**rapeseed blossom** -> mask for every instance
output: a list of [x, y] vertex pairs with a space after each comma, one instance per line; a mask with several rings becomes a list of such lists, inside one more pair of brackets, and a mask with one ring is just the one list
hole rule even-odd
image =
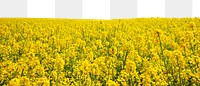
[[200, 18], [150, 18], [110, 20], [83, 20], [61, 19], [33, 19], [1, 18], [0, 21], [0, 86], [7, 86], [53, 86], [103, 86], [137, 86], [141, 85], [148, 86], [152, 85], [165, 86], [187, 85], [200, 86], [200, 35]]

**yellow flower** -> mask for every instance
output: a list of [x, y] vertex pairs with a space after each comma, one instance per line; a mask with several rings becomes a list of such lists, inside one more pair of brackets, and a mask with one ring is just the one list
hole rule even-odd
[[51, 74], [52, 78], [56, 80], [57, 78], [57, 72], [56, 71], [52, 71]]
[[114, 81], [110, 80], [109, 80], [106, 82], [107, 86], [116, 86], [116, 83]]
[[107, 41], [106, 43], [105, 41], [105, 46], [109, 46], [110, 43]]
[[114, 56], [115, 55], [117, 54], [117, 48], [114, 46], [113, 46], [109, 49], [109, 53]]
[[18, 78], [14, 78], [10, 80], [9, 85], [12, 86], [20, 86], [21, 84], [20, 85], [20, 80]]
[[196, 27], [196, 26], [195, 22], [191, 22], [188, 27], [191, 28]]

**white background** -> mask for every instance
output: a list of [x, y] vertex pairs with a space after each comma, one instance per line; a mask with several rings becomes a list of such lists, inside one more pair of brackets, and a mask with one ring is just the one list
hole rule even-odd
[[[110, 0], [83, 0], [82, 3], [82, 17], [85, 19], [110, 19]], [[27, 3], [27, 17], [46, 18], [55, 18], [55, 0], [28, 0]], [[165, 17], [165, 0], [138, 0], [137, 6], [137, 16], [140, 17]], [[193, 2], [193, 16], [190, 17], [200, 17], [200, 0], [192, 0]], [[0, 3], [3, 3], [2, 0]], [[71, 8], [72, 10], [74, 9], [72, 8]], [[2, 12], [1, 10], [0, 13]], [[64, 10], [63, 8], [62, 10]]]
[[191, 17], [200, 17], [200, 0], [193, 0], [193, 16]]
[[138, 4], [137, 11], [138, 9], [137, 13], [138, 17], [165, 17], [165, 0], [138, 0], [137, 6]]
[[95, 19], [93, 18], [98, 19], [109, 19], [110, 17], [110, 0], [83, 0], [82, 5], [83, 6], [82, 9], [83, 14], [82, 12], [82, 17], [86, 19], [92, 19], [90, 18]]
[[54, 18], [55, 16], [55, 0], [28, 0], [27, 5], [27, 13], [28, 11], [27, 15], [28, 17], [35, 18]]

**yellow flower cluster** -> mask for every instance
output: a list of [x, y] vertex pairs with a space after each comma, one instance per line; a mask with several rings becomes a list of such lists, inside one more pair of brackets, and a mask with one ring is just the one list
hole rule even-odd
[[53, 86], [99, 86], [103, 85], [110, 86], [142, 86], [140, 85], [148, 86], [152, 85], [165, 86], [167, 85], [172, 86], [180, 85], [193, 86], [200, 86], [200, 18], [147, 18], [112, 20], [81, 20], [59, 19], [34, 19], [12, 18], [1, 18], [0, 21], [0, 86]]

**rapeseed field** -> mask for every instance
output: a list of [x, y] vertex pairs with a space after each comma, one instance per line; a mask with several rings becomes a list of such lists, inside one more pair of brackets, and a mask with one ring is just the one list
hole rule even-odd
[[200, 86], [200, 18], [145, 18], [127, 19], [105, 20], [92, 20], [58, 19], [53, 19], [9, 18], [1, 18], [0, 21], [0, 86], [103, 86], [157, 86]]

